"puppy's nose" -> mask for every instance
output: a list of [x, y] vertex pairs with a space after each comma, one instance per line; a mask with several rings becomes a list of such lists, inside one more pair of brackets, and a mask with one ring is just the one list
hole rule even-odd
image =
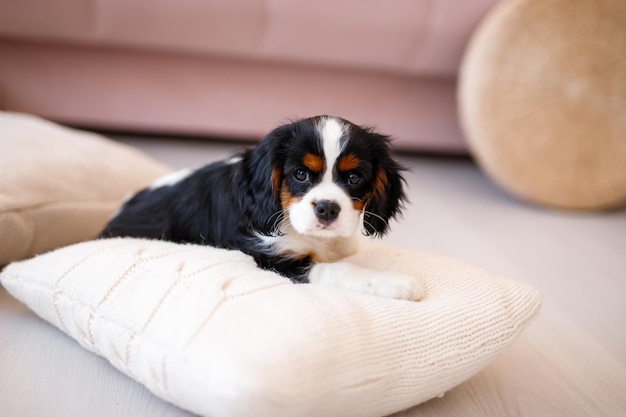
[[327, 224], [337, 219], [341, 208], [336, 202], [329, 200], [320, 200], [314, 204], [314, 211], [317, 218]]

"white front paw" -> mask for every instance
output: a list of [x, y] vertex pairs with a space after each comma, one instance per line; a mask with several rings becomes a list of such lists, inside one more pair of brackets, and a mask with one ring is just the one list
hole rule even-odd
[[366, 292], [370, 294], [388, 298], [399, 299], [414, 301], [419, 301], [424, 296], [424, 287], [416, 277], [388, 271], [372, 271], [371, 275], [367, 281], [367, 288]]
[[334, 263], [323, 263], [315, 264], [309, 274], [309, 281], [314, 284], [333, 286], [382, 297], [415, 301], [420, 300], [424, 294], [424, 288], [417, 278], [409, 275], [388, 271], [377, 271], [346, 262], [336, 262]]

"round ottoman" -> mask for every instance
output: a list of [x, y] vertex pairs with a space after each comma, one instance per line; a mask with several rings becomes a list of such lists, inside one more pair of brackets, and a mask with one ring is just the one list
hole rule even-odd
[[496, 182], [514, 195], [536, 203], [565, 208], [594, 210], [619, 207], [626, 202], [626, 0], [512, 0], [498, 4], [479, 27], [470, 43], [461, 68], [459, 91], [459, 112], [470, 150], [483, 170]]

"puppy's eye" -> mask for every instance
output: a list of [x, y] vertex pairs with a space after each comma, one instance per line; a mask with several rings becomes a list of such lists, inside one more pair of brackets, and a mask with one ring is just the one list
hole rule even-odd
[[351, 185], [357, 185], [362, 181], [362, 177], [359, 174], [355, 173], [350, 173], [348, 177], [348, 184]]
[[310, 176], [308, 171], [304, 169], [297, 169], [294, 173], [294, 177], [297, 181], [301, 182], [305, 182], [309, 181]]

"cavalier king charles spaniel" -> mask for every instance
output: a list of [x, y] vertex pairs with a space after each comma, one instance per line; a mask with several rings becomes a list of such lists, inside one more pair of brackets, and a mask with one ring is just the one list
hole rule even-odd
[[129, 236], [198, 244], [243, 251], [254, 258], [259, 267], [277, 272], [297, 283], [310, 283], [336, 286], [385, 297], [412, 300], [420, 299], [422, 290], [416, 278], [394, 272], [372, 270], [341, 260], [357, 251], [359, 229], [365, 235], [381, 236], [387, 232], [390, 220], [398, 215], [406, 198], [400, 166], [390, 157], [390, 138], [337, 117], [319, 116], [296, 121], [274, 129], [255, 147], [225, 160], [194, 169], [186, 169], [163, 177], [125, 202], [101, 233], [101, 237]]

